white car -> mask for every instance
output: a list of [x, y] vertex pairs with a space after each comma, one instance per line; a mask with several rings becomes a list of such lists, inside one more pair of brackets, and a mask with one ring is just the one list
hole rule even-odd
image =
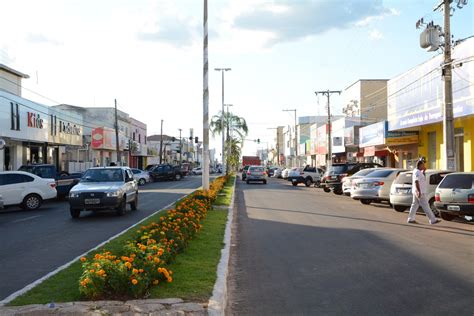
[[362, 178], [371, 173], [371, 172], [381, 168], [366, 168], [368, 169], [363, 169], [357, 172], [351, 176], [345, 177], [343, 178], [342, 185], [343, 194], [349, 196], [351, 195], [352, 186], [354, 180]]
[[287, 179], [289, 175], [289, 173], [291, 170], [291, 168], [287, 168], [283, 170], [282, 173], [282, 177], [283, 179]]
[[296, 186], [300, 183], [304, 183], [307, 188], [313, 184], [319, 188], [321, 181], [321, 175], [323, 174], [323, 170], [319, 168], [314, 167], [307, 165], [306, 167], [302, 167], [292, 168], [288, 176], [287, 180], [292, 182], [292, 186]]
[[54, 179], [42, 178], [30, 173], [21, 171], [5, 171], [0, 173], [0, 193], [2, 196], [4, 206], [13, 205], [20, 205], [23, 209], [33, 210], [39, 208], [44, 200], [57, 198], [56, 183]]
[[202, 175], [203, 171], [201, 167], [197, 167], [192, 169], [192, 174], [197, 175]]
[[[408, 171], [400, 173], [400, 174], [392, 184], [390, 194], [390, 201], [395, 211], [403, 212], [409, 209], [412, 203], [413, 196], [412, 189], [412, 179], [413, 171]], [[435, 205], [435, 192], [438, 185], [446, 175], [450, 173], [450, 171], [444, 170], [427, 169], [425, 172], [427, 187], [426, 197], [429, 203], [431, 209], [435, 215], [440, 215]]]
[[392, 183], [401, 172], [406, 171], [406, 169], [390, 168], [380, 168], [379, 170], [375, 170], [364, 177], [353, 181], [353, 186], [351, 192], [351, 197], [356, 200], [360, 200], [362, 204], [368, 204], [375, 202], [390, 201], [390, 191]]
[[151, 178], [149, 173], [150, 172], [135, 168], [132, 168], [131, 170], [135, 179], [139, 185], [143, 185], [151, 181]]

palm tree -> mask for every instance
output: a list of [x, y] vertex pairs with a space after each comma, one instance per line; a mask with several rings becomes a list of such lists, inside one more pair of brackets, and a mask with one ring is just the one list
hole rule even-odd
[[[213, 116], [210, 123], [210, 129], [214, 137], [217, 134], [221, 134], [226, 131], [227, 133], [225, 148], [226, 152], [230, 152], [226, 160], [228, 168], [227, 167], [226, 174], [229, 170], [229, 166], [237, 167], [244, 141], [248, 133], [248, 128], [245, 118], [234, 115], [230, 112], [224, 112], [220, 111], [218, 115]], [[222, 117], [223, 119], [223, 125], [222, 122]]]

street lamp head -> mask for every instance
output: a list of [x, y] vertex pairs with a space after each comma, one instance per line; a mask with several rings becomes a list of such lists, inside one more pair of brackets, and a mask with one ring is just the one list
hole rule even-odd
[[216, 68], [213, 70], [218, 71], [229, 71], [232, 69], [230, 68]]

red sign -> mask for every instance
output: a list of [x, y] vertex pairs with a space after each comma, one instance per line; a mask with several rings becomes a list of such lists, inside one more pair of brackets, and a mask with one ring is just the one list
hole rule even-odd
[[92, 130], [92, 140], [91, 142], [92, 148], [102, 148], [104, 141], [104, 132], [103, 128], [96, 128]]
[[43, 127], [43, 120], [40, 116], [40, 114], [33, 113], [29, 112], [27, 112], [27, 123], [28, 127], [30, 127], [42, 129]]
[[365, 147], [364, 150], [364, 157], [375, 156], [375, 146], [371, 146], [369, 147]]

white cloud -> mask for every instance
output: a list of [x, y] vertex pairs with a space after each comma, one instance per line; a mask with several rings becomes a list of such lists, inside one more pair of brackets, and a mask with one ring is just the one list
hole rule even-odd
[[378, 30], [375, 29], [369, 32], [369, 38], [372, 40], [382, 40], [384, 37], [383, 33], [382, 33]]

